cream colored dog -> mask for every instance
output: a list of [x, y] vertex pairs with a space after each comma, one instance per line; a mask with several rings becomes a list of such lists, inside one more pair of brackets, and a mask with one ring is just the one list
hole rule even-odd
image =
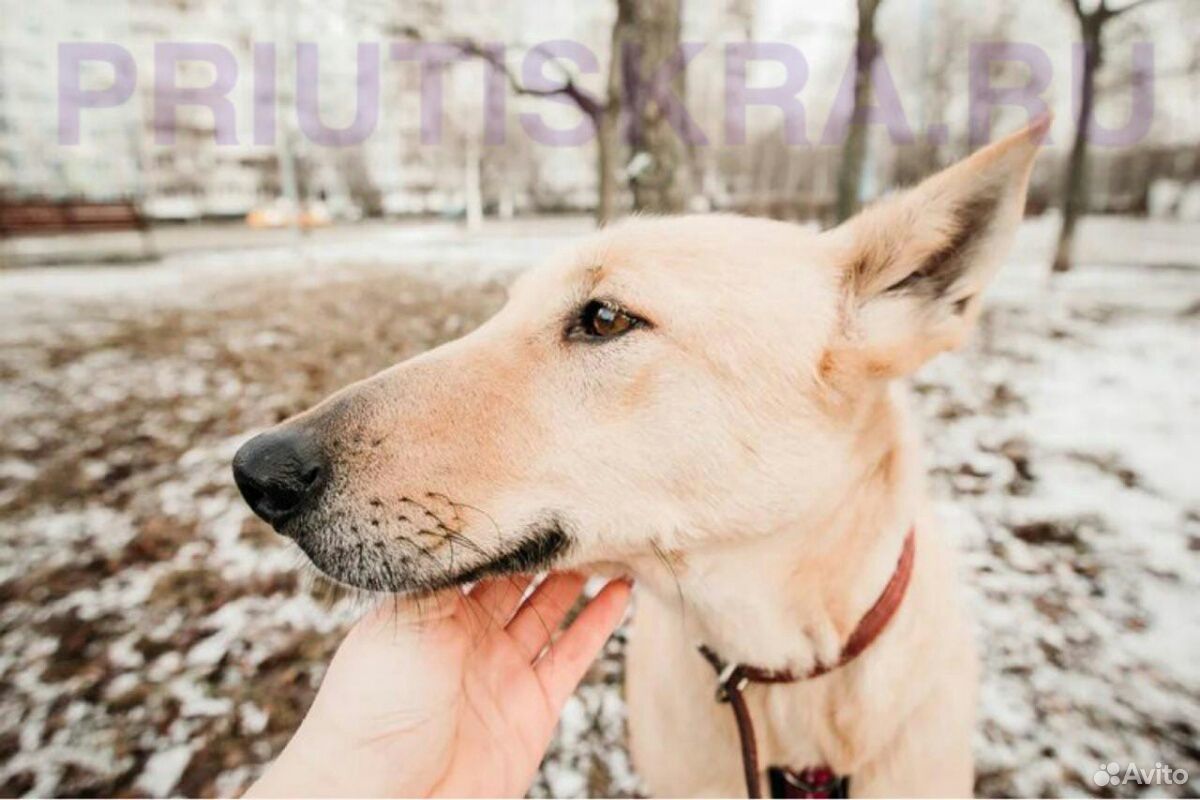
[[895, 381], [962, 341], [979, 312], [981, 292], [999, 263], [1020, 217], [1043, 122], [998, 143], [826, 233], [813, 233], [791, 224], [723, 215], [631, 219], [598, 232], [516, 281], [505, 309], [471, 334], [357, 384], [245, 445], [234, 461], [238, 483], [254, 510], [298, 543], [320, 570], [345, 583], [374, 590], [424, 592], [508, 572], [577, 567], [631, 571], [639, 587], [627, 678], [632, 756], [651, 791], [669, 796], [743, 794], [738, 738], [728, 707], [713, 702], [714, 672], [695, 650], [703, 642], [729, 660], [800, 673], [836, 662], [847, 637], [893, 573], [906, 531], [916, 526], [915, 569], [904, 601], [883, 634], [855, 661], [812, 681], [747, 689], [762, 765], [827, 765], [851, 778], [854, 795], [968, 795], [972, 789], [971, 747], [977, 667], [958, 596], [956, 567], [923, 493], [919, 448]]

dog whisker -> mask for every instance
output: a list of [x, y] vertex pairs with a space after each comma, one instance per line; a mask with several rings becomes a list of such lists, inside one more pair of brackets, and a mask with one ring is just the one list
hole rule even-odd
[[687, 607], [684, 598], [684, 593], [672, 560], [662, 548], [657, 541], [651, 539], [650, 546], [656, 557], [667, 569], [675, 585], [680, 609], [680, 624], [683, 628], [686, 623], [686, 619]]

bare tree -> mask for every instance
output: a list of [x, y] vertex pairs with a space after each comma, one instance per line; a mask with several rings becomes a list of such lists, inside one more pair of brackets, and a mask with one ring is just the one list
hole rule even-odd
[[863, 117], [872, 95], [872, 66], [880, 51], [879, 41], [876, 32], [876, 14], [883, 0], [857, 0], [857, 26], [855, 48], [854, 104], [846, 141], [843, 146], [841, 163], [839, 168], [836, 213], [839, 221], [845, 220], [856, 212], [860, 204], [859, 193], [866, 156], [867, 144], [867, 131]]
[[1121, 8], [1111, 8], [1106, 0], [1099, 0], [1092, 11], [1085, 11], [1080, 0], [1065, 0], [1079, 23], [1083, 52], [1080, 98], [1073, 141], [1064, 178], [1062, 204], [1062, 222], [1052, 267], [1053, 272], [1065, 272], [1071, 269], [1074, 236], [1079, 218], [1086, 209], [1087, 203], [1088, 142], [1087, 129], [1092, 117], [1096, 95], [1096, 74], [1104, 59], [1104, 29], [1111, 21], [1154, 0], [1137, 0]]
[[[502, 72], [511, 91], [524, 96], [566, 97], [588, 118], [596, 131], [597, 223], [603, 225], [616, 215], [621, 174], [626, 176], [633, 191], [634, 210], [668, 213], [684, 210], [691, 193], [691, 174], [687, 146], [679, 134], [679, 120], [672, 120], [653, 95], [643, 94], [655, 84], [647, 78], [678, 54], [681, 40], [681, 0], [616, 0], [616, 14], [612, 30], [610, 60], [603, 97], [598, 97], [582, 87], [564, 68], [560, 84], [545, 89], [526, 86], [505, 62], [502, 52], [464, 37], [451, 40], [461, 53], [487, 61], [494, 68]], [[620, 169], [621, 125], [623, 111], [627, 116], [633, 169]], [[682, 69], [674, 73], [669, 88], [681, 101], [686, 96]], [[421, 32], [408, 26], [401, 31], [410, 38], [422, 40]]]
[[682, 136], [684, 119], [670, 117], [670, 111], [659, 99], [658, 92], [671, 91], [681, 102], [686, 96], [684, 69], [675, 70], [668, 86], [657, 85], [650, 77], [656, 70], [669, 69], [670, 62], [680, 54], [681, 34], [681, 0], [619, 0], [612, 58], [622, 63], [623, 96], [629, 106], [629, 136], [632, 153], [630, 175], [635, 210], [659, 213], [676, 213], [684, 210], [691, 196], [692, 171], [690, 167], [687, 143]]
[[[615, 212], [617, 183], [615, 167], [617, 147], [617, 120], [620, 108], [620, 81], [612, 76], [614, 67], [610, 69], [606, 98], [601, 100], [581, 87], [564, 69], [560, 85], [544, 89], [527, 87], [505, 63], [502, 52], [469, 39], [459, 38], [454, 41], [455, 47], [464, 54], [482, 59], [503, 73], [510, 89], [519, 95], [541, 97], [564, 97], [570, 100], [590, 121], [597, 133], [597, 170], [598, 200], [596, 210], [596, 223], [601, 226], [613, 217]], [[614, 47], [617, 42], [617, 32], [620, 27], [620, 13], [614, 27]]]

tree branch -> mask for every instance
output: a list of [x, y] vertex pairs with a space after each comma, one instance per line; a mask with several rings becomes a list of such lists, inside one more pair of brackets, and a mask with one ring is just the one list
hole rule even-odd
[[1135, 1], [1126, 6], [1116, 9], [1109, 8], [1103, 2], [1101, 8], [1104, 10], [1106, 18], [1110, 19], [1114, 18], [1158, 0], [1133, 0]]
[[[519, 95], [540, 97], [561, 96], [567, 97], [596, 124], [607, 109], [607, 104], [601, 102], [576, 84], [572, 76], [562, 67], [563, 81], [561, 86], [543, 90], [535, 89], [524, 86], [504, 61], [503, 54], [495, 50], [466, 37], [451, 38], [451, 45], [464, 55], [483, 60], [502, 73], [511, 90]], [[419, 42], [427, 41], [422, 31], [412, 25], [403, 25], [388, 32], [393, 35]]]
[[1081, 5], [1080, 0], [1063, 0], [1069, 8], [1075, 15], [1082, 23], [1087, 16], [1083, 10]]
[[606, 111], [606, 104], [602, 103], [578, 85], [570, 74], [564, 72], [562, 86], [546, 89], [534, 89], [523, 85], [505, 62], [502, 53], [469, 39], [461, 38], [453, 41], [452, 45], [465, 55], [482, 59], [503, 74], [511, 90], [518, 94], [538, 97], [561, 96], [567, 97], [594, 122], [598, 122], [600, 117]]

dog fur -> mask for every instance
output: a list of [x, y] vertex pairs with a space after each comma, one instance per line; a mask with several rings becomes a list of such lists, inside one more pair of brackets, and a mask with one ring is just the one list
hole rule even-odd
[[[630, 741], [635, 764], [652, 793], [673, 796], [742, 795], [740, 755], [732, 714], [714, 701], [714, 674], [695, 649], [703, 641], [729, 660], [800, 673], [835, 662], [849, 634], [890, 577], [909, 526], [916, 527], [916, 564], [904, 603], [880, 638], [855, 661], [813, 681], [747, 689], [763, 765], [826, 765], [851, 776], [854, 795], [968, 795], [973, 787], [971, 747], [977, 668], [950, 546], [937, 529], [923, 486], [918, 440], [896, 381], [937, 353], [959, 346], [979, 313], [982, 292], [1002, 258], [1023, 211], [1027, 181], [1046, 121], [1015, 134], [825, 233], [790, 224], [728, 215], [630, 219], [597, 232], [519, 278], [502, 312], [469, 335], [354, 385], [287, 423], [319, 437], [332, 471], [318, 504], [280, 527], [330, 576], [348, 584], [383, 591], [430, 591], [495, 573], [572, 567], [633, 573], [639, 584], [627, 666]], [[599, 298], [643, 321], [623, 335], [596, 341], [572, 335], [582, 308]]]

